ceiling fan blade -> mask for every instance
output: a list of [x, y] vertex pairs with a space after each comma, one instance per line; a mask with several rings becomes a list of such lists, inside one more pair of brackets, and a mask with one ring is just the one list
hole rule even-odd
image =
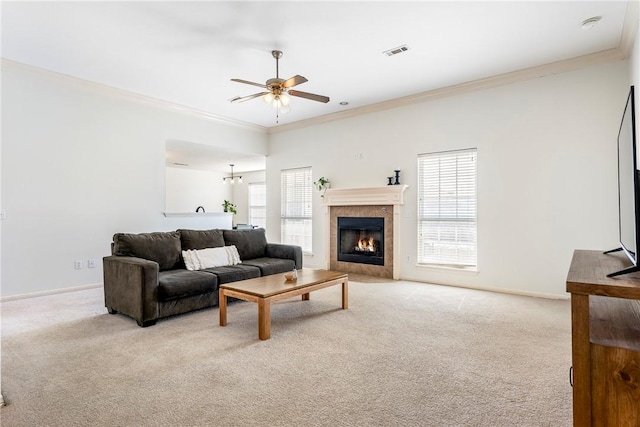
[[267, 88], [266, 85], [249, 81], [244, 80], [240, 79], [231, 79], [231, 81], [252, 85], [264, 88]]
[[304, 98], [316, 101], [325, 103], [329, 102], [330, 98], [325, 96], [310, 93], [294, 90], [289, 90], [287, 93], [292, 96]]
[[308, 81], [305, 77], [299, 75], [295, 75], [297, 76], [292, 77], [285, 81], [282, 85], [285, 88], [287, 88], [295, 86], [304, 83]]
[[271, 93], [269, 92], [260, 92], [262, 93], [257, 93], [250, 95], [242, 97], [237, 97], [230, 99], [230, 102], [234, 103], [238, 103], [243, 102], [259, 97]]

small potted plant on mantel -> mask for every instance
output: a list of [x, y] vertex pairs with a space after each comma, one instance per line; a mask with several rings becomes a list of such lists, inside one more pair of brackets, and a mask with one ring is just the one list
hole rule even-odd
[[314, 186], [316, 187], [318, 191], [322, 193], [320, 197], [324, 197], [325, 192], [330, 186], [330, 180], [324, 177], [320, 177], [318, 180], [313, 182]]
[[224, 200], [224, 202], [222, 205], [224, 213], [225, 212], [230, 212], [233, 214], [237, 214], [237, 209], [236, 205], [227, 200]]

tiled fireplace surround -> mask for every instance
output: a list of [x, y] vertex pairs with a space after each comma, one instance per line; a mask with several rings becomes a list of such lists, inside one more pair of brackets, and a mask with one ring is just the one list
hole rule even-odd
[[[404, 185], [390, 185], [392, 186], [350, 189], [329, 189], [325, 192], [324, 199], [326, 207], [326, 220], [325, 229], [329, 230], [325, 256], [327, 269], [363, 274], [387, 278], [399, 279], [400, 244], [399, 240], [400, 232], [401, 210], [404, 203], [403, 198], [404, 192], [408, 186]], [[384, 217], [384, 266], [337, 261], [337, 217]]]

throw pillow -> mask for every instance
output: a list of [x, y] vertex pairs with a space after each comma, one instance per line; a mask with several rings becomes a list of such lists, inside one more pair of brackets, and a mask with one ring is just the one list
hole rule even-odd
[[217, 267], [235, 265], [241, 263], [236, 246], [226, 246], [224, 247], [209, 248], [198, 250], [186, 250], [182, 252], [186, 268], [191, 271]]

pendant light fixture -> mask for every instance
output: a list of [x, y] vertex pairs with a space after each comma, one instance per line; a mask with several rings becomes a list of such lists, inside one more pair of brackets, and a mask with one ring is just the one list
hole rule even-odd
[[232, 184], [236, 183], [234, 182], [242, 183], [242, 176], [236, 175], [235, 177], [233, 172], [234, 164], [230, 164], [231, 172], [230, 176], [224, 177], [223, 178], [223, 183], [227, 184], [227, 179]]

